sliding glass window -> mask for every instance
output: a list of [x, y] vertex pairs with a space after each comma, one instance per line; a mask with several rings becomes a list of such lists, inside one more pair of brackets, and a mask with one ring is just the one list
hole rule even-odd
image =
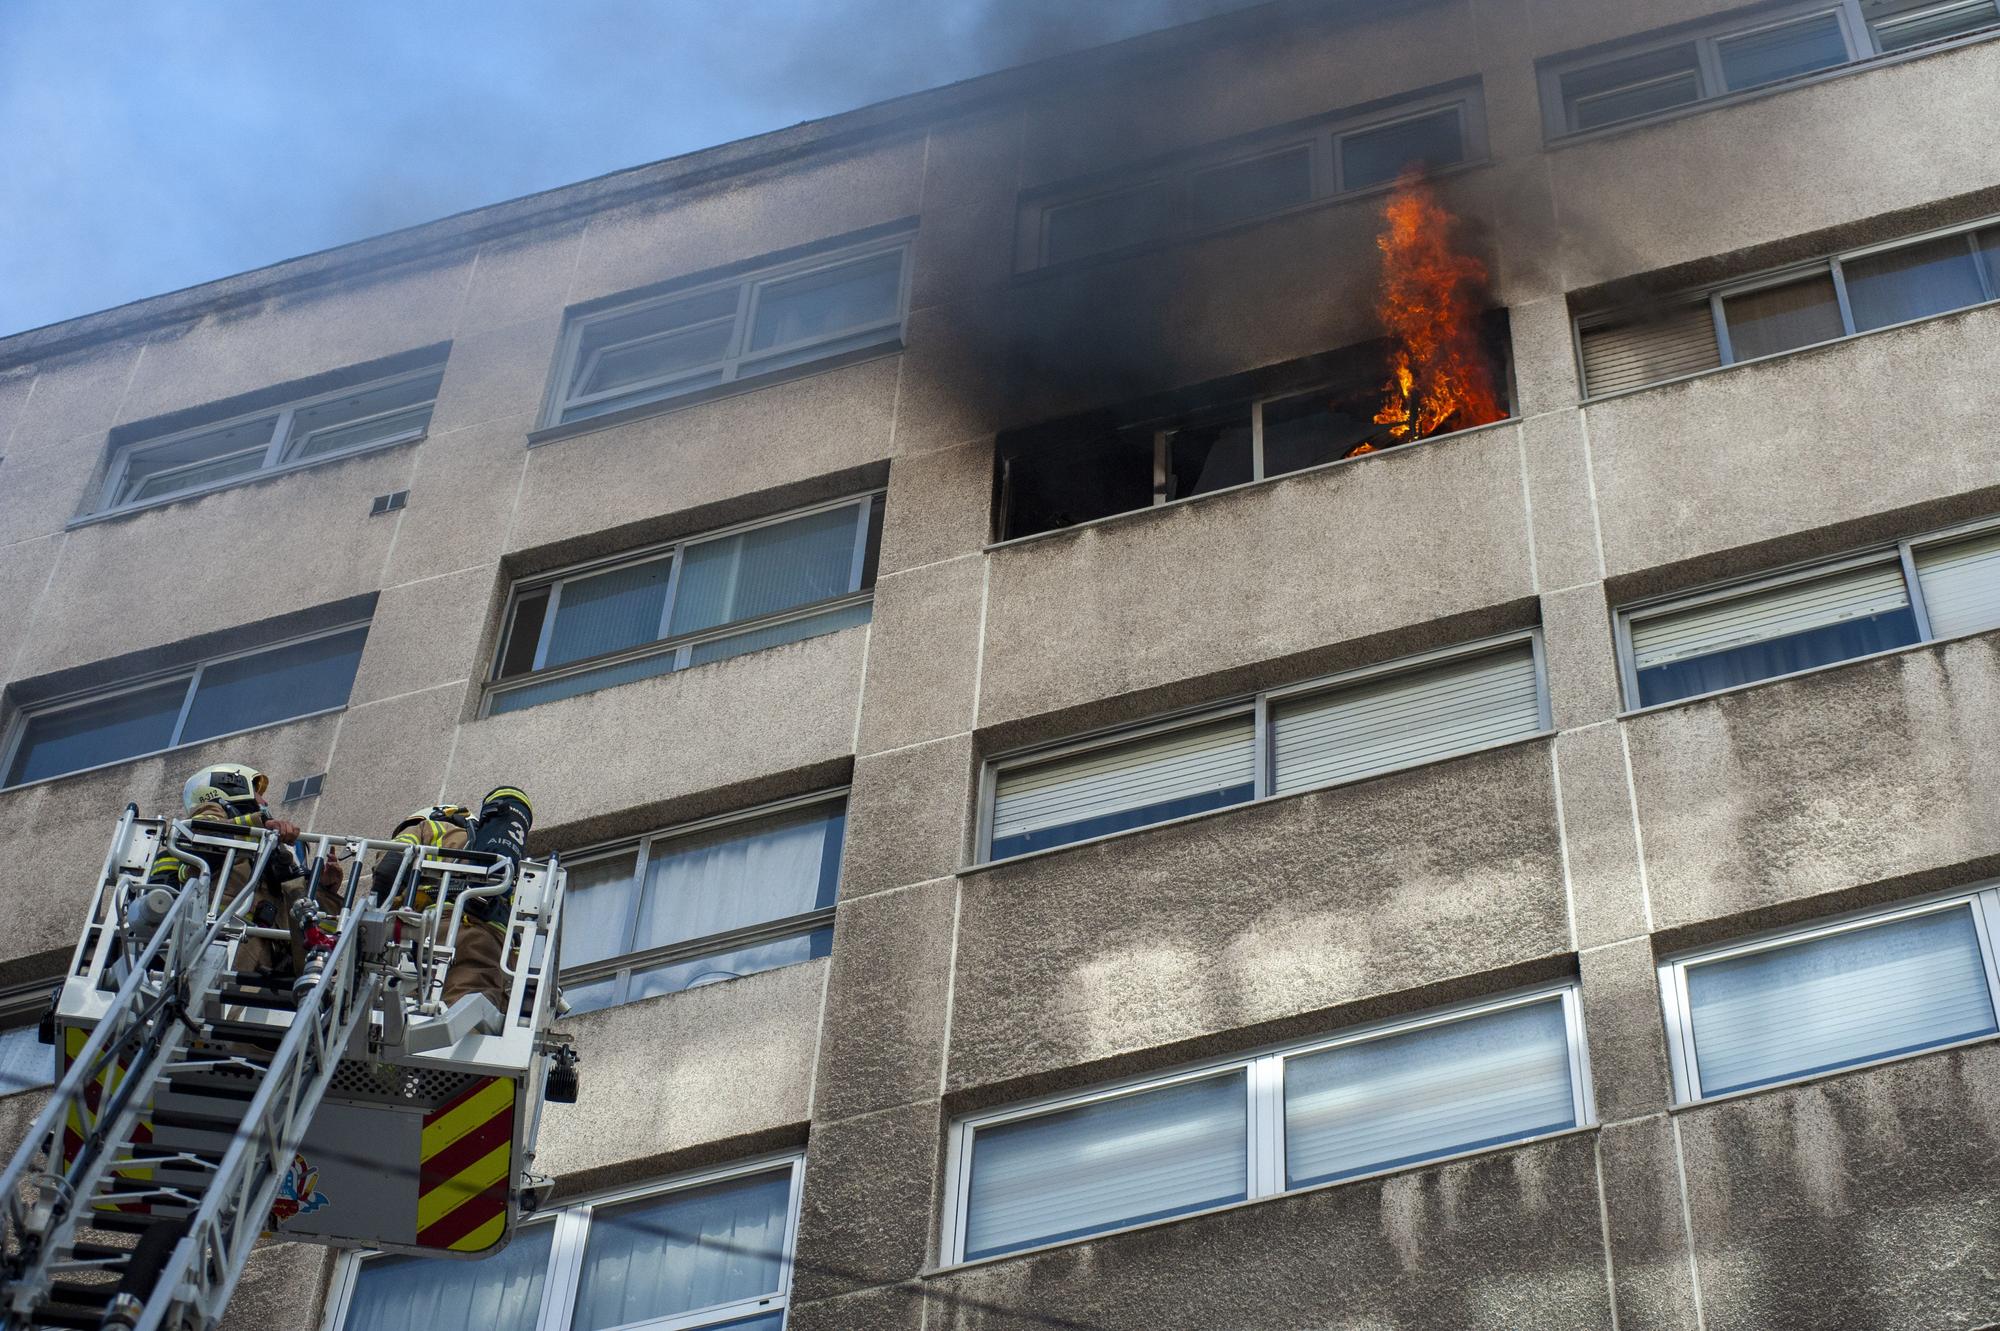
[[565, 997], [581, 1012], [757, 973], [829, 954], [845, 826], [845, 797], [836, 794], [770, 806], [659, 833], [634, 843], [569, 858], [561, 963]]
[[1611, 312], [1578, 319], [1578, 345], [1588, 397], [1598, 397], [2000, 300], [2000, 223], [1988, 220], [1873, 247], [1673, 299], [1640, 312]]
[[1654, 706], [1916, 644], [2000, 627], [2000, 524], [1988, 523], [1906, 541], [1893, 546], [1768, 577], [1624, 608], [1619, 615], [1620, 648], [1629, 707]]
[[525, 581], [515, 587], [486, 705], [489, 713], [506, 712], [769, 648], [869, 622], [879, 543], [883, 496], [875, 493]]
[[1817, 1075], [2000, 1033], [2000, 962], [1996, 962], [1995, 939], [2000, 926], [2000, 890], [1990, 887], [1903, 906], [1849, 915], [1811, 928], [1789, 930], [1670, 958], [1658, 968], [1678, 1099], [1692, 1101]]
[[360, 623], [206, 661], [117, 688], [31, 705], [16, 719], [9, 742], [5, 786], [16, 786], [345, 707], [368, 634], [368, 624]]
[[1610, 52], [1544, 62], [1541, 70], [1546, 132], [1551, 139], [1664, 115], [1706, 102], [1817, 75], [1885, 55], [2000, 28], [2000, 7], [1992, 0], [1807, 0], [1778, 8], [1760, 7], [1661, 35], [1641, 36]]
[[943, 1250], [949, 1262], [971, 1261], [1563, 1132], [1593, 1120], [1576, 990], [1566, 983], [1421, 1015], [1165, 1075], [970, 1116], [952, 1124]]
[[856, 353], [900, 347], [908, 304], [909, 239], [899, 236], [764, 269], [749, 275], [574, 315], [566, 328], [545, 427], [570, 423]]
[[1342, 783], [1544, 733], [1549, 724], [1538, 636], [1524, 633], [1263, 694], [1242, 702], [1103, 737], [995, 761], [988, 770], [982, 859], [998, 860], [1261, 798]]

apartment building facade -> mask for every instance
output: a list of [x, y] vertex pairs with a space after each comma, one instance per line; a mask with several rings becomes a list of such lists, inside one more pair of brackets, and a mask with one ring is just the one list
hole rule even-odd
[[[563, 956], [584, 1096], [543, 1123], [557, 1206], [485, 1262], [417, 1262], [274, 1244], [257, 1255], [231, 1314], [241, 1327], [845, 1328], [1971, 1328], [2000, 1323], [2000, 524], [2000, 15], [1991, 1], [1605, 5], [1565, 0], [1286, 1], [622, 173], [0, 340], [0, 829], [0, 1140], [26, 1131], [48, 1071], [32, 1029], [118, 812], [170, 808], [191, 769], [244, 760], [287, 783], [285, 815], [314, 829], [381, 836], [410, 810], [513, 782], [536, 798], [535, 845], [573, 866]], [[1375, 307], [1384, 198], [1414, 159], [1492, 275], [1480, 330], [1504, 398], [1501, 420], [1363, 452], [1384, 367]]]

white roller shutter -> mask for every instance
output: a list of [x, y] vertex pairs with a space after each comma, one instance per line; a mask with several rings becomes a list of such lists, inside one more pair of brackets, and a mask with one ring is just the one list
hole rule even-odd
[[1581, 340], [1587, 396], [1599, 396], [1717, 367], [1721, 362], [1712, 313], [1706, 302], [1675, 309], [1662, 316], [1583, 330]]
[[1933, 637], [1950, 637], [2000, 626], [2000, 531], [1977, 538], [1918, 550], [1915, 559]]
[[1000, 773], [997, 779], [992, 833], [993, 841], [1252, 783], [1254, 777], [1253, 721], [1248, 713], [1214, 723], [1192, 726]]
[[1543, 728], [1538, 680], [1531, 646], [1524, 643], [1498, 652], [1284, 703], [1275, 708], [1273, 729], [1274, 793], [1340, 782], [1535, 733]]
[[1900, 564], [1887, 562], [1715, 601], [1686, 610], [1631, 621], [1631, 634], [1635, 666], [1639, 670], [1805, 632], [1830, 625], [1898, 610], [1909, 604]]

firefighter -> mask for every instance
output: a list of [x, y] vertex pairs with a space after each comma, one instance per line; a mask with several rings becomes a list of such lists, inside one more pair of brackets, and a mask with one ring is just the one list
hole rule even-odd
[[[517, 865], [525, 854], [525, 841], [534, 817], [527, 795], [514, 786], [500, 786], [487, 794], [476, 813], [460, 805], [434, 806], [414, 814], [397, 826], [391, 840], [412, 846], [498, 856]], [[511, 892], [503, 896], [467, 898], [453, 959], [445, 975], [442, 998], [447, 1009], [467, 994], [483, 994], [504, 1011], [510, 982], [502, 968], [502, 950], [510, 914]], [[379, 858], [373, 870], [373, 890], [378, 900], [387, 896], [402, 864], [398, 852], [388, 851]], [[432, 885], [419, 883], [413, 904], [418, 909], [427, 909], [436, 900]]]
[[[272, 979], [293, 976], [295, 989], [303, 989], [315, 979], [332, 941], [331, 931], [342, 907], [342, 869], [332, 856], [326, 860], [315, 899], [319, 919], [310, 919], [302, 909], [307, 877], [297, 851], [300, 829], [293, 822], [270, 815], [267, 808], [268, 777], [245, 764], [213, 764], [194, 773], [184, 785], [183, 804], [187, 818], [274, 831], [279, 839], [253, 892], [248, 915], [253, 926], [286, 929], [292, 934], [289, 949], [280, 949], [273, 940], [249, 936], [239, 943], [235, 962], [238, 973]], [[198, 875], [204, 867], [162, 850], [148, 881], [178, 887]], [[226, 890], [230, 900], [241, 893], [254, 857], [239, 851], [234, 861]], [[219, 853], [210, 868], [220, 867]]]

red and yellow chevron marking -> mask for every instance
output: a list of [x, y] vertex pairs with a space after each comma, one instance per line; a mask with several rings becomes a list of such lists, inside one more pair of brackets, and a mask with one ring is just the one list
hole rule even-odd
[[[124, 1064], [114, 1064], [84, 1086], [84, 1109], [72, 1108], [65, 1124], [62, 1143], [62, 1162], [65, 1169], [75, 1162], [88, 1131], [96, 1126], [99, 1107], [116, 1088], [126, 1071]], [[81, 1052], [91, 1033], [83, 1027], [64, 1026], [64, 1072]], [[117, 1178], [136, 1183], [151, 1182], [154, 1171], [149, 1167], [112, 1171]], [[138, 1146], [148, 1145], [152, 1139], [152, 1123], [143, 1114], [134, 1127], [133, 1143]], [[142, 1214], [150, 1212], [150, 1204], [142, 1202], [127, 1202], [110, 1209]]]
[[482, 1252], [501, 1240], [507, 1221], [509, 1184], [511, 1180], [515, 1090], [510, 1078], [483, 1079], [426, 1116], [422, 1127], [416, 1243], [420, 1246], [463, 1252]]

